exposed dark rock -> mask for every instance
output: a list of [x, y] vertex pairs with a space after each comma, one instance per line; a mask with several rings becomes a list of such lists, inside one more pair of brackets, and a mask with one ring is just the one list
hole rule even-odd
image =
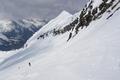
[[[91, 0], [91, 2], [87, 5], [85, 5], [85, 9], [84, 7], [80, 14], [80, 16], [73, 21], [73, 22], [66, 26], [62, 29], [57, 30], [55, 29], [54, 28], [53, 32], [55, 36], [61, 34], [65, 33], [65, 32], [69, 31], [73, 30], [71, 31], [75, 30], [75, 33], [78, 34], [79, 30], [80, 29], [87, 28], [85, 27], [89, 26], [89, 24], [93, 21], [101, 18], [104, 13], [109, 11], [109, 13], [110, 13], [112, 14], [110, 15], [109, 15], [107, 19], [111, 17], [114, 13], [112, 13], [110, 12], [112, 11], [108, 9], [110, 8], [111, 6], [113, 10], [120, 2], [120, 0], [114, 5], [113, 6], [113, 2], [116, 0], [112, 0], [108, 2], [108, 0], [102, 0], [102, 3], [97, 7], [93, 8], [93, 4], [94, 4], [93, 0]], [[72, 36], [71, 32], [70, 32], [68, 40], [69, 42], [69, 38], [70, 40]], [[120, 8], [117, 8], [118, 11]]]

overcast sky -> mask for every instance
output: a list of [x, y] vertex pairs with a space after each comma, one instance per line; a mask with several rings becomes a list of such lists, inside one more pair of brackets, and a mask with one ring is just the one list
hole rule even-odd
[[63, 10], [65, 10], [71, 13], [74, 13], [80, 10], [85, 4], [88, 0], [0, 0], [0, 18], [21, 18], [34, 17], [50, 19], [55, 17]]

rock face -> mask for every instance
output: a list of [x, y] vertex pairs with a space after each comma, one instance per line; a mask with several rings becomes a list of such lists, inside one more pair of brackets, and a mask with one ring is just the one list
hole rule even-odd
[[[102, 16], [106, 15], [106, 20], [110, 18], [115, 13], [120, 9], [119, 2], [120, 4], [120, 0], [90, 0], [80, 12], [74, 15], [69, 14], [68, 12], [64, 11], [57, 17], [59, 19], [52, 20], [47, 26], [46, 30], [40, 34], [40, 35], [37, 39], [43, 38], [43, 39], [48, 36], [52, 34], [54, 36], [66, 33], [66, 32], [70, 31], [69, 34], [70, 32], [68, 39], [69, 37], [68, 41], [77, 34], [81, 30], [79, 29], [87, 28], [90, 24], [91, 22], [99, 19], [103, 17]], [[5, 28], [9, 31], [3, 30], [5, 32], [2, 32], [2, 36], [6, 39], [0, 38], [1, 43], [0, 44], [0, 50], [6, 50], [17, 49], [21, 47], [31, 35], [39, 29], [40, 29], [42, 24], [42, 27], [45, 21], [37, 20], [38, 19], [32, 20], [33, 19], [30, 19], [26, 20], [21, 20], [16, 22], [14, 21], [10, 22], [6, 24], [3, 25], [5, 26], [9, 26], [13, 25], [12, 26], [10, 29]], [[62, 21], [64, 23], [59, 23]], [[67, 19], [65, 19], [66, 16]], [[69, 19], [67, 18], [70, 17]], [[20, 27], [23, 26], [22, 28]], [[49, 28], [48, 26], [49, 24]], [[63, 19], [64, 18], [64, 21]], [[57, 24], [54, 24], [55, 23]], [[21, 43], [23, 44], [20, 44]]]
[[[43, 38], [47, 35], [48, 36], [49, 34], [53, 34], [53, 36], [54, 36], [65, 33], [69, 31], [71, 31], [69, 37], [69, 39], [77, 34], [78, 34], [79, 30], [85, 28], [87, 28], [91, 22], [99, 19], [104, 15], [106, 14], [106, 20], [110, 18], [114, 13], [120, 9], [119, 2], [120, 4], [120, 0], [98, 0], [100, 1], [96, 0], [90, 0], [85, 6], [81, 12], [79, 13], [77, 13], [78, 14], [77, 17], [75, 16], [76, 14], [74, 15], [73, 18], [74, 20], [70, 22], [69, 23], [69, 24], [63, 27], [58, 29], [56, 28], [52, 29], [54, 30], [50, 30], [46, 32], [45, 32], [42, 34], [41, 34], [39, 38]], [[73, 34], [74, 32], [74, 35]]]
[[90, 0], [88, 4], [85, 5], [85, 9], [84, 7], [79, 16], [79, 17], [74, 20], [70, 25], [66, 26], [66, 29], [68, 29], [68, 31], [72, 29], [76, 29], [75, 30], [76, 35], [79, 31], [79, 29], [83, 29], [83, 28], [88, 26], [92, 21], [99, 19], [105, 14], [103, 13], [108, 13], [107, 18], [105, 19], [109, 19], [117, 10], [119, 10], [120, 7], [118, 6], [120, 2], [120, 0], [102, 0], [98, 1], [99, 3], [96, 2], [96, 0]]
[[26, 19], [22, 20], [15, 21], [11, 20], [1, 20], [0, 23], [0, 36], [1, 34], [0, 41], [0, 50], [5, 51], [13, 50], [14, 49], [18, 49], [22, 47], [23, 47], [24, 43], [37, 31], [44, 25], [46, 24], [46, 21], [42, 20], [32, 19]]
[[[91, 0], [89, 4], [87, 5], [86, 6], [81, 12], [81, 13], [79, 17], [79, 23], [77, 27], [74, 29], [76, 29], [76, 33], [78, 33], [78, 29], [81, 27], [82, 30], [84, 26], [88, 26], [91, 22], [92, 21], [96, 20], [97, 19], [98, 19], [103, 16], [103, 14], [109, 10], [110, 13], [112, 11], [114, 7], [118, 5], [120, 1], [118, 0], [119, 1], [111, 0], [101, 0], [101, 4], [100, 2], [98, 6], [94, 6], [93, 3], [94, 5], [94, 0]], [[112, 3], [117, 2], [114, 4]], [[117, 10], [119, 7], [116, 9]]]
[[[56, 18], [52, 20], [38, 31], [28, 40], [27, 41], [25, 45], [28, 46], [23, 49], [12, 51], [4, 52], [7, 54], [3, 55], [3, 52], [0, 52], [1, 56], [0, 57], [0, 76], [0, 80], [120, 80], [120, 75], [119, 77], [120, 71], [120, 35], [119, 37], [120, 31], [120, 19], [119, 0], [91, 0], [85, 7], [82, 11], [77, 13], [74, 15], [72, 15], [65, 11], [62, 13]], [[1, 35], [3, 38], [7, 40], [7, 36]]]

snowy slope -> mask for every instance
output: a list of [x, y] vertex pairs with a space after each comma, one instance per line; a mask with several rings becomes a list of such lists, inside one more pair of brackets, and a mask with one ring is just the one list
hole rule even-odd
[[[27, 46], [33, 45], [31, 44], [40, 40], [37, 39], [40, 34], [42, 34], [42, 31], [46, 32], [51, 30], [55, 28], [62, 27], [66, 25], [74, 20], [71, 14], [66, 11], [64, 11], [59, 14], [61, 15], [59, 15], [54, 19], [52, 20], [44, 26], [30, 38], [26, 43], [23, 49], [20, 49], [15, 51], [14, 50], [12, 51], [5, 52], [1, 51], [0, 53], [2, 54], [0, 55], [1, 59], [0, 59], [2, 62], [5, 58], [9, 58], [8, 57], [13, 55], [22, 50], [24, 50], [24, 48], [29, 47]], [[27, 56], [23, 54], [25, 53], [21, 54], [21, 53], [19, 54], [25, 56]], [[48, 46], [48, 44], [44, 45], [46, 46]], [[42, 45], [43, 48], [45, 46], [43, 45]], [[51, 27], [52, 29], [49, 28]], [[51, 26], [49, 26], [50, 24]], [[22, 56], [18, 56], [20, 57]], [[61, 21], [62, 20], [64, 21]]]
[[36, 40], [36, 38], [38, 38], [40, 34], [44, 34], [45, 33], [50, 32], [55, 29], [58, 29], [64, 27], [74, 20], [73, 17], [73, 15], [66, 11], [62, 11], [57, 17], [49, 22], [44, 26], [37, 32], [35, 32], [37, 33], [33, 35], [26, 43], [26, 45], [30, 44], [37, 41], [33, 41]]
[[[66, 11], [61, 12], [60, 15], [58, 15], [59, 16], [52, 20], [49, 23], [44, 26], [37, 32], [27, 41], [25, 45], [24, 48], [28, 47], [28, 45], [30, 46], [30, 45], [32, 45], [32, 43], [36, 42], [36, 41], [39, 41], [37, 39], [40, 34], [43, 34], [41, 33], [41, 29], [44, 30], [44, 32], [49, 31], [49, 29], [51, 30], [54, 29], [54, 27], [56, 27], [56, 28], [59, 27], [60, 25], [63, 26], [64, 25], [65, 26], [67, 23], [69, 23], [69, 21], [72, 21], [73, 19], [72, 19], [72, 15]], [[15, 51], [13, 50], [13, 51], [3, 52], [3, 51], [0, 52], [1, 54], [0, 55], [1, 58], [0, 60], [3, 61], [5, 58], [8, 58], [9, 56], [11, 56], [22, 50], [21, 49], [20, 50], [17, 50]], [[51, 27], [52, 29], [50, 29], [50, 26], [49, 25], [51, 25]], [[63, 16], [65, 20], [63, 20]], [[61, 22], [62, 19], [63, 21]], [[47, 46], [48, 46], [48, 43]], [[43, 45], [42, 45], [43, 48]], [[60, 22], [58, 23], [58, 22]], [[50, 24], [48, 25], [48, 24]], [[55, 26], [55, 25], [57, 25]], [[24, 56], [24, 54], [23, 55]], [[55, 22], [56, 22], [56, 23]], [[48, 26], [47, 25], [48, 25]], [[49, 28], [49, 29], [48, 29]], [[22, 49], [23, 50], [23, 49]], [[3, 56], [2, 56], [3, 55]]]
[[[71, 30], [63, 34], [58, 35], [56, 36], [50, 35], [47, 37], [38, 39], [36, 38], [44, 32], [39, 31], [34, 35], [33, 36], [27, 44], [29, 45], [27, 48], [19, 51], [14, 55], [4, 59], [1, 63], [0, 66], [0, 75], [0, 80], [119, 80], [120, 78], [119, 73], [120, 75], [120, 48], [119, 50], [120, 44], [120, 38], [118, 34], [120, 34], [120, 22], [119, 24], [120, 16], [120, 10], [115, 11], [117, 10], [120, 5], [117, 5], [109, 14], [106, 10], [101, 16], [103, 17], [91, 21], [87, 28], [79, 29], [79, 31], [76, 36], [72, 38], [67, 42], [68, 37], [70, 32], [74, 32], [74, 30]], [[111, 14], [113, 14], [109, 19], [105, 19]], [[116, 1], [114, 4], [120, 0], [114, 0]], [[94, 3], [92, 4], [96, 4], [98, 3]], [[107, 0], [110, 1], [112, 0]], [[116, 11], [115, 13], [113, 12]]]

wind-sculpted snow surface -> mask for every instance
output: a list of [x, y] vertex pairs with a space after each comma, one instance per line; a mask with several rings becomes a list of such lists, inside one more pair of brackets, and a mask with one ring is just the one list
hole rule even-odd
[[[96, 1], [91, 3], [91, 0], [86, 6], [86, 7], [90, 4], [91, 4], [95, 6], [94, 7], [105, 4], [104, 5], [100, 11], [96, 13], [97, 17], [93, 17], [92, 15], [92, 19], [86, 27], [87, 20], [85, 16], [87, 16], [88, 16], [89, 9], [87, 7], [87, 13], [80, 17], [79, 18], [78, 14], [75, 16], [67, 17], [62, 21], [62, 19], [58, 19], [62, 22], [62, 26], [57, 26], [58, 23], [54, 23], [56, 26], [52, 26], [51, 29], [46, 30], [48, 26], [45, 26], [39, 31], [33, 35], [30, 40], [27, 41], [26, 45], [26, 49], [21, 50], [16, 52], [15, 55], [13, 55], [2, 60], [0, 66], [0, 80], [120, 80], [120, 53], [120, 36], [119, 38], [120, 30], [120, 22], [119, 24], [120, 19], [119, 0], [103, 0], [99, 1], [102, 3], [96, 3], [97, 1], [98, 0], [94, 0]], [[81, 30], [81, 26], [77, 29], [79, 29], [77, 33], [76, 34], [76, 29], [75, 29], [79, 23], [80, 19], [80, 18], [84, 17], [86, 22]], [[106, 9], [105, 5], [110, 3], [112, 1], [113, 4], [110, 7]], [[76, 36], [72, 35], [70, 39], [68, 40], [70, 32]], [[60, 30], [60, 34], [55, 34], [57, 30]], [[66, 32], [61, 33], [61, 30], [63, 30]], [[51, 32], [47, 35], [45, 34], [49, 32], [50, 30]], [[68, 30], [64, 30], [66, 26]], [[44, 34], [46, 36], [40, 36]], [[100, 5], [94, 5], [95, 4], [99, 4]], [[101, 13], [102, 9], [103, 11], [101, 15]], [[52, 24], [54, 20], [50, 23]], [[83, 12], [79, 13], [79, 14], [79, 15]], [[114, 14], [111, 16], [109, 15]], [[48, 27], [50, 28], [49, 24]]]

